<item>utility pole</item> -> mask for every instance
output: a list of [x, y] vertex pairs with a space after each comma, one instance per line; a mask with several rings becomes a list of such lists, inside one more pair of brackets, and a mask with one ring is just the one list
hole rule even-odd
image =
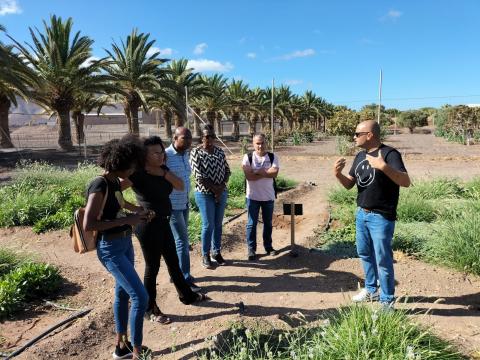
[[189, 120], [188, 115], [189, 111], [188, 100], [188, 88], [189, 87], [185, 86], [185, 111], [186, 123], [186, 127], [189, 128]]
[[271, 104], [271, 144], [272, 154], [274, 151], [274, 78], [272, 78], [272, 85]]
[[379, 89], [379, 101], [378, 105], [377, 120], [378, 124], [380, 125], [381, 106], [382, 92], [382, 79], [383, 75], [382, 73], [382, 69], [380, 69]]

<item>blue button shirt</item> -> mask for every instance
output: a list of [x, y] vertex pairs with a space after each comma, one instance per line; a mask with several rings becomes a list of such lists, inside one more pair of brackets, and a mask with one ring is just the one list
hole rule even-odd
[[190, 180], [191, 168], [189, 162], [189, 153], [186, 151], [182, 153], [176, 151], [172, 143], [165, 151], [167, 155], [167, 159], [166, 164], [170, 171], [178, 177], [181, 178], [184, 183], [184, 190], [182, 191], [177, 190], [173, 189], [172, 193], [170, 194], [170, 198], [173, 210], [184, 210], [188, 208], [189, 199], [188, 199], [190, 188]]

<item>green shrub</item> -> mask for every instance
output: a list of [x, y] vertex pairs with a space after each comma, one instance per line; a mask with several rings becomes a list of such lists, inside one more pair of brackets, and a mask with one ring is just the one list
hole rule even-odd
[[16, 268], [5, 275], [0, 280], [0, 318], [3, 318], [23, 308], [25, 302], [41, 298], [45, 296], [49, 296], [59, 288], [62, 279], [57, 268], [47, 264], [42, 264], [31, 262], [26, 262]]
[[24, 259], [24, 258], [7, 249], [0, 249], [0, 278], [11, 271], [21, 263]]
[[392, 246], [393, 250], [398, 250], [410, 255], [414, 255], [420, 257], [425, 257], [425, 245], [428, 239], [435, 235], [435, 229], [439, 225], [425, 222], [411, 222], [407, 223], [401, 222], [397, 222], [395, 228]]
[[399, 221], [408, 222], [431, 222], [436, 219], [436, 215], [435, 210], [431, 203], [411, 193], [406, 192], [401, 194], [399, 201], [399, 204], [397, 208], [397, 216]]
[[191, 211], [190, 210], [189, 215], [188, 232], [189, 236], [189, 240], [191, 244], [194, 244], [200, 242], [201, 234], [201, 217], [199, 212]]
[[386, 312], [372, 306], [350, 306], [333, 313], [320, 325], [310, 326], [302, 326], [292, 330], [282, 332], [273, 330], [263, 335], [259, 329], [232, 329], [231, 334], [222, 339], [217, 339], [211, 347], [203, 355], [202, 359], [223, 359], [227, 360], [248, 359], [296, 359], [300, 360], [315, 359], [333, 359], [368, 360], [403, 359], [455, 360], [464, 358], [451, 345], [433, 335], [431, 331], [415, 324], [402, 311]]
[[414, 181], [412, 187], [401, 191], [415, 197], [425, 200], [434, 199], [458, 198], [464, 195], [464, 191], [461, 185], [458, 180], [454, 179], [440, 178], [427, 181]]
[[336, 205], [347, 204], [355, 204], [356, 202], [357, 192], [352, 190], [348, 190], [342, 187], [338, 186], [335, 186], [329, 193], [328, 198], [329, 202]]
[[430, 237], [425, 245], [426, 249], [425, 253], [427, 257], [436, 262], [442, 263], [458, 270], [480, 275], [480, 215], [476, 209], [472, 209], [464, 212], [462, 217], [447, 221], [439, 226], [434, 236]]
[[347, 136], [336, 136], [335, 139], [335, 144], [336, 154], [344, 156], [352, 156], [356, 153], [356, 148], [354, 142], [353, 142], [351, 137]]

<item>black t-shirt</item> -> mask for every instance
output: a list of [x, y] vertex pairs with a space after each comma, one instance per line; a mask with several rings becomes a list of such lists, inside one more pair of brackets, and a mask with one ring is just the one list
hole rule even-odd
[[[87, 192], [87, 197], [93, 193], [100, 192], [105, 195], [108, 182], [108, 196], [106, 200], [102, 215], [100, 220], [112, 220], [124, 216], [120, 202], [123, 198], [120, 186], [119, 180], [117, 179], [113, 182], [102, 176], [103, 177], [98, 177], [93, 180], [88, 187]], [[103, 233], [115, 233], [131, 229], [130, 225], [123, 225], [101, 231]]]
[[[383, 215], [387, 219], [392, 220], [396, 220], [396, 211], [399, 195], [399, 186], [393, 182], [390, 178], [380, 171], [371, 167], [369, 163], [366, 159], [366, 151], [361, 151], [356, 156], [350, 170], [349, 175], [355, 179], [358, 191], [357, 200], [357, 205], [363, 208], [375, 211]], [[398, 171], [407, 172], [399, 152], [395, 149], [383, 144], [380, 147], [382, 157], [388, 165]], [[378, 149], [368, 154], [375, 157], [378, 156]]]
[[140, 205], [146, 209], [153, 210], [159, 216], [170, 216], [172, 207], [169, 196], [173, 189], [172, 184], [166, 180], [164, 176], [160, 176], [149, 174], [144, 170], [140, 170], [131, 175], [128, 179], [133, 183], [132, 187], [136, 195], [137, 201]]

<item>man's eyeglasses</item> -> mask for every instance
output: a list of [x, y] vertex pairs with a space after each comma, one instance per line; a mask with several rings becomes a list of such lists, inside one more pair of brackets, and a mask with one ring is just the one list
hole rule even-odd
[[358, 138], [359, 137], [363, 135], [370, 133], [368, 132], [355, 132], [354, 136]]

